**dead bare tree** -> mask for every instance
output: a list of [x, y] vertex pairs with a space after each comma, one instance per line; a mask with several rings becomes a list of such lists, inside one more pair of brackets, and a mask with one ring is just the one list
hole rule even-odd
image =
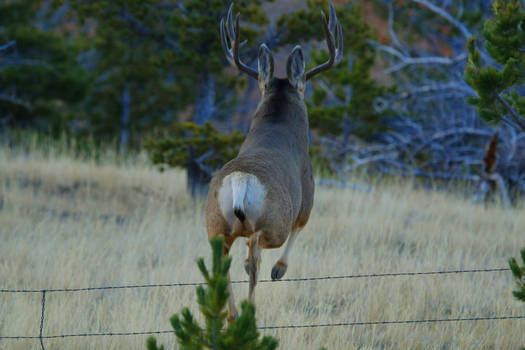
[[[428, 53], [421, 48], [409, 47], [395, 31], [395, 2], [386, 0], [391, 42], [386, 44], [372, 43], [387, 64], [375, 77], [388, 76], [398, 84], [397, 92], [377, 99], [374, 104], [377, 112], [385, 114], [384, 122], [389, 130], [375, 136], [366, 142], [354, 138], [344, 146], [344, 142], [336, 138], [321, 137], [323, 154], [343, 183], [347, 173], [360, 169], [401, 176], [414, 176], [431, 179], [454, 180], [473, 182], [478, 186], [491, 183], [499, 188], [504, 206], [510, 206], [509, 190], [525, 191], [525, 133], [505, 125], [493, 127], [482, 122], [475, 111], [466, 101], [475, 92], [462, 79], [467, 56], [466, 41], [473, 33], [468, 27], [435, 1], [411, 0], [425, 11], [430, 11], [436, 15], [435, 21], [442, 20], [458, 29], [458, 37], [440, 38], [449, 41], [453, 50], [450, 56], [444, 56], [431, 45]], [[497, 167], [490, 172], [486, 173], [485, 146], [496, 131], [499, 135], [497, 153]], [[495, 64], [489, 55], [481, 53], [486, 64]], [[422, 40], [430, 40], [426, 35]]]

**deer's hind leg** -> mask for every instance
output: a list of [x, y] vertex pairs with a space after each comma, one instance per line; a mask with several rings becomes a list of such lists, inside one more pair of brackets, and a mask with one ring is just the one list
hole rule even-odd
[[248, 256], [245, 262], [245, 269], [249, 276], [249, 291], [248, 298], [251, 303], [255, 305], [254, 296], [254, 291], [257, 281], [259, 268], [261, 260], [261, 251], [262, 249], [259, 243], [260, 232], [255, 232], [249, 239], [247, 243], [249, 247]]
[[[228, 319], [227, 317], [228, 324], [231, 324], [234, 320], [238, 318], [238, 311], [235, 305], [235, 302], [233, 292], [230, 275], [228, 270], [227, 277], [228, 281], [227, 290], [229, 295], [228, 300]], [[226, 236], [225, 238], [224, 251], [224, 255], [227, 256], [235, 239], [230, 236]]]

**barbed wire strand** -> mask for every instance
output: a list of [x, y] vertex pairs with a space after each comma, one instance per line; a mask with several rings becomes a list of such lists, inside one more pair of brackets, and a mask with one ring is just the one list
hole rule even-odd
[[[48, 339], [72, 337], [105, 336], [120, 336], [147, 335], [171, 333], [171, 330], [127, 332], [85, 333], [44, 336], [43, 333], [45, 314], [46, 293], [61, 292], [76, 292], [102, 290], [127, 289], [164, 287], [193, 286], [204, 285], [204, 282], [184, 282], [180, 283], [148, 284], [74, 288], [36, 289], [1, 289], [0, 293], [42, 293], [40, 327], [39, 336], [0, 336], [0, 339], [40, 339], [41, 350], [45, 350], [43, 339]], [[419, 323], [453, 322], [468, 321], [496, 320], [513, 319], [524, 319], [525, 315], [521, 316], [497, 316], [481, 317], [437, 319], [383, 321], [357, 322], [330, 323], [303, 325], [265, 326], [257, 328], [262, 330], [281, 329], [316, 328], [325, 327], [353, 326], [368, 325], [410, 324]], [[483, 269], [446, 270], [440, 271], [418, 272], [380, 273], [328, 276], [293, 278], [282, 279], [277, 281], [271, 280], [259, 280], [263, 283], [270, 282], [290, 282], [343, 279], [363, 278], [438, 275], [451, 274], [510, 271], [510, 268], [487, 268]], [[237, 280], [230, 283], [248, 283], [248, 280]]]
[[[441, 271], [415, 272], [381, 273], [359, 274], [328, 276], [288, 278], [278, 280], [264, 279], [258, 281], [258, 283], [293, 282], [307, 281], [328, 280], [343, 279], [366, 278], [391, 277], [440, 275], [449, 274], [474, 273], [491, 272], [497, 272], [510, 271], [510, 268], [486, 268], [484, 269], [445, 270]], [[179, 283], [168, 283], [146, 284], [126, 285], [106, 286], [94, 287], [72, 288], [37, 289], [0, 289], [0, 293], [40, 293], [45, 292], [49, 293], [62, 292], [80, 292], [101, 290], [151, 288], [168, 287], [193, 286], [205, 285], [205, 282], [181, 282]], [[231, 284], [239, 284], [248, 283], [248, 280], [232, 280]]]
[[[412, 324], [431, 323], [480, 321], [495, 320], [525, 319], [525, 315], [521, 315], [513, 316], [510, 315], [506, 316], [496, 316], [474, 317], [456, 318], [434, 319], [406, 320], [380, 321], [356, 322], [325, 323], [319, 324], [287, 325], [264, 326], [256, 327], [260, 330], [291, 329], [310, 328], [336, 327], [351, 326], [389, 325], [398, 324]], [[43, 339], [51, 339], [75, 337], [106, 336], [124, 336], [147, 335], [174, 333], [174, 330], [158, 330], [154, 331], [120, 332], [105, 332], [87, 333], [67, 334], [42, 336]], [[0, 336], [0, 339], [39, 339], [39, 336]]]

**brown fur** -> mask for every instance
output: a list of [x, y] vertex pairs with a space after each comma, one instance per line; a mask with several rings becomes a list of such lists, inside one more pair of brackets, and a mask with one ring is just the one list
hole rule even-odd
[[[323, 23], [330, 59], [306, 73], [304, 55], [300, 46], [296, 46], [287, 59], [287, 79], [273, 78], [274, 62], [272, 53], [264, 43], [259, 48], [257, 71], [243, 63], [239, 58], [240, 36], [238, 13], [234, 22], [232, 15], [232, 4], [225, 19], [221, 20], [220, 28], [222, 46], [229, 62], [243, 72], [257, 79], [262, 93], [262, 99], [257, 109], [248, 134], [237, 157], [226, 164], [212, 179], [206, 210], [206, 224], [209, 238], [219, 235], [225, 236], [225, 255], [239, 236], [248, 237], [249, 256], [245, 261], [245, 269], [250, 277], [249, 290], [249, 301], [254, 302], [254, 293], [260, 262], [261, 248], [279, 248], [288, 239], [284, 252], [273, 268], [271, 274], [272, 279], [280, 279], [286, 272], [288, 255], [300, 229], [306, 225], [313, 205], [314, 183], [311, 164], [308, 153], [308, 119], [304, 97], [305, 82], [315, 75], [341, 62], [343, 43], [341, 28], [331, 1], [329, 21], [322, 12]], [[231, 286], [229, 282], [228, 321], [232, 321], [237, 315]], [[229, 38], [231, 49], [227, 46]]]
[[[225, 236], [226, 240], [232, 242], [239, 236], [250, 237], [254, 232], [263, 231], [260, 244], [266, 248], [277, 248], [282, 245], [291, 231], [303, 227], [307, 222], [313, 205], [314, 185], [311, 162], [308, 153], [308, 121], [306, 107], [300, 95], [286, 80], [273, 78], [256, 112], [246, 139], [242, 146], [238, 156], [226, 164], [212, 179], [206, 210], [206, 222], [209, 238], [219, 235]], [[238, 225], [236, 231], [227, 223], [220, 210], [218, 202], [218, 191], [222, 183], [223, 178], [235, 171], [240, 171], [255, 175], [268, 191], [266, 205], [263, 215], [257, 222], [255, 228], [247, 229], [245, 225]]]
[[[273, 78], [263, 92], [263, 98], [257, 109], [248, 134], [237, 157], [226, 164], [212, 179], [206, 209], [206, 224], [209, 238], [219, 235], [224, 235], [227, 252], [237, 237], [252, 237], [256, 232], [260, 232], [257, 243], [262, 248], [277, 248], [282, 246], [292, 230], [298, 230], [306, 225], [313, 205], [314, 189], [314, 181], [308, 151], [309, 144], [307, 111], [301, 92], [296, 89], [285, 79]], [[264, 211], [253, 228], [237, 220], [233, 225], [224, 218], [218, 203], [218, 193], [224, 177], [236, 171], [254, 174], [267, 190]], [[253, 250], [251, 246], [249, 260]]]

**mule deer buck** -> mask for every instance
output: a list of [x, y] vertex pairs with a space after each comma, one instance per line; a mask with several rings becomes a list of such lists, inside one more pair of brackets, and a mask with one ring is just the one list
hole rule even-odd
[[[225, 254], [229, 253], [235, 239], [240, 236], [248, 238], [249, 253], [244, 265], [249, 277], [249, 300], [254, 304], [254, 289], [257, 280], [262, 248], [279, 248], [288, 239], [284, 252], [273, 268], [271, 274], [272, 279], [280, 279], [286, 272], [290, 250], [300, 230], [306, 225], [313, 205], [314, 181], [308, 152], [309, 144], [309, 125], [304, 96], [305, 82], [315, 75], [341, 62], [343, 45], [341, 27], [332, 4], [330, 3], [329, 21], [322, 12], [322, 20], [330, 58], [324, 63], [306, 72], [303, 52], [300, 46], [296, 46], [287, 59], [287, 78], [273, 77], [274, 63], [272, 53], [265, 44], [261, 44], [258, 55], [258, 71], [241, 62], [239, 56], [240, 40], [239, 13], [233, 22], [231, 4], [225, 21], [221, 19], [220, 28], [222, 43], [227, 60], [241, 71], [258, 80], [262, 98], [257, 108], [247, 136], [237, 157], [227, 163], [214, 177], [211, 182], [206, 209], [206, 223], [209, 239], [220, 234], [225, 237]], [[229, 281], [228, 321], [232, 321], [237, 315], [231, 285]], [[227, 47], [229, 37], [231, 48]]]

